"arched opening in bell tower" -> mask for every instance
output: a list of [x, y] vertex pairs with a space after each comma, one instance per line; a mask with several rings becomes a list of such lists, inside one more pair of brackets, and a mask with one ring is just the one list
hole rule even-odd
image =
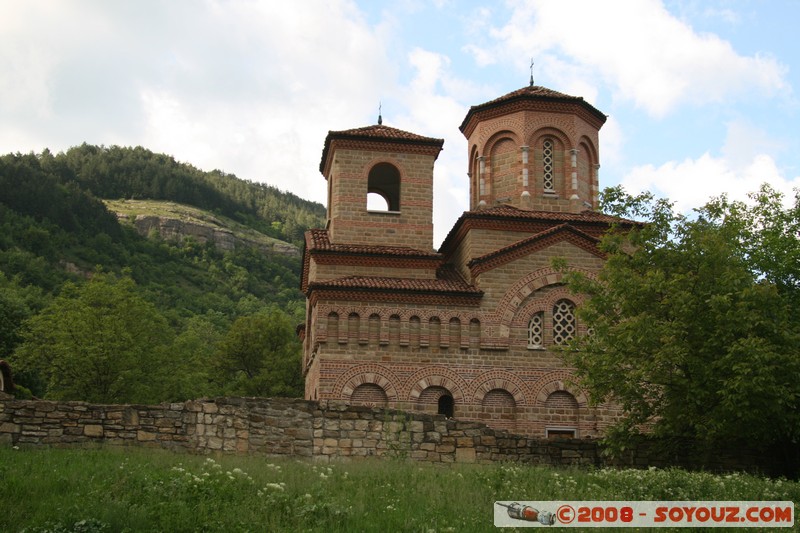
[[398, 170], [394, 165], [385, 162], [376, 164], [370, 171], [368, 177], [368, 210], [380, 210], [394, 212], [400, 212], [400, 174]]

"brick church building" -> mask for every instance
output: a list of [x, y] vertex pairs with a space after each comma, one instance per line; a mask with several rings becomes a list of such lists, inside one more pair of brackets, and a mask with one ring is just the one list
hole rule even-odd
[[[597, 212], [599, 155], [598, 134], [607, 117], [584, 100], [532, 84], [493, 100], [470, 108], [460, 127], [468, 142], [467, 167], [470, 183], [470, 207], [456, 222], [437, 252], [433, 248], [433, 168], [444, 141], [381, 125], [329, 132], [325, 141], [319, 170], [327, 181], [328, 200], [326, 228], [307, 231], [301, 286], [307, 298], [307, 319], [301, 329], [306, 398], [436, 413], [534, 437], [597, 436], [616, 413], [611, 406], [589, 407], [586, 392], [575, 385], [570, 371], [551, 348], [587, 332], [576, 318], [575, 309], [582, 299], [564, 287], [561, 273], [552, 267], [552, 258], [564, 258], [570, 268], [594, 276], [605, 260], [597, 241], [615, 219]], [[387, 202], [384, 210], [368, 209], [367, 196], [375, 193]]]

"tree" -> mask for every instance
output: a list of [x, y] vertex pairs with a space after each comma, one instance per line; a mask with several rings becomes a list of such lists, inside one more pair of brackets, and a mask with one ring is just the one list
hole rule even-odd
[[186, 400], [193, 398], [218, 396], [225, 394], [214, 378], [214, 358], [216, 354], [216, 347], [230, 326], [229, 320], [220, 312], [210, 311], [202, 315], [195, 315], [185, 320], [180, 332], [175, 338], [169, 353], [168, 359], [164, 360], [174, 371], [165, 384], [168, 389], [170, 401]]
[[41, 290], [34, 286], [24, 286], [19, 283], [19, 279], [15, 278], [9, 280], [4, 273], [0, 270], [0, 359], [7, 359], [21, 340], [20, 329], [24, 321], [32, 315], [43, 305], [44, 297]]
[[59, 295], [40, 313], [27, 321], [22, 343], [15, 352], [11, 362], [14, 368], [37, 373], [46, 384], [46, 398], [107, 403], [149, 403], [163, 400], [162, 384], [172, 370], [161, 364], [165, 350], [171, 343], [173, 334], [167, 322], [155, 307], [136, 294], [134, 281], [128, 276], [118, 278], [97, 272], [90, 281], [82, 285], [66, 284]]
[[239, 317], [235, 320], [226, 336], [219, 345], [217, 353], [217, 366], [220, 376], [227, 384], [226, 390], [232, 394], [242, 394], [250, 396], [302, 396], [302, 386], [300, 362], [300, 344], [288, 315], [278, 310], [271, 310], [252, 315]]
[[648, 223], [625, 234], [611, 231], [601, 242], [609, 257], [596, 280], [572, 274], [568, 278], [572, 288], [591, 297], [577, 312], [593, 333], [572, 342], [564, 354], [596, 402], [615, 401], [624, 409], [624, 417], [609, 434], [609, 443], [622, 446], [642, 428], [663, 439], [690, 439], [710, 449], [723, 445], [757, 444], [774, 449], [795, 449], [800, 435], [800, 330], [798, 302], [798, 237], [800, 201], [792, 208], [784, 208], [782, 196], [766, 187], [753, 197], [753, 206], [718, 198], [688, 217], [673, 213], [668, 201], [654, 201], [652, 196], [629, 197], [618, 188], [604, 192], [605, 211], [618, 215], [645, 216]]

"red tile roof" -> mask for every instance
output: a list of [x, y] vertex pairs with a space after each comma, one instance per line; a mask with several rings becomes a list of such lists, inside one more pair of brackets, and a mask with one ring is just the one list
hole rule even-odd
[[344, 290], [415, 293], [440, 294], [459, 295], [463, 297], [482, 297], [483, 291], [468, 283], [455, 269], [448, 265], [442, 267], [438, 270], [436, 279], [421, 279], [369, 276], [351, 276], [327, 280], [316, 281], [308, 284], [308, 293], [317, 290]]
[[527, 100], [558, 103], [573, 103], [579, 105], [587, 111], [603, 124], [606, 120], [606, 115], [587, 102], [581, 97], [571, 96], [545, 87], [535, 86], [527, 86], [509, 93], [500, 97], [478, 105], [471, 106], [467, 114], [459, 127], [460, 131], [464, 132], [472, 116], [479, 112], [499, 107], [516, 102]]
[[399, 144], [410, 146], [425, 147], [426, 151], [432, 150], [438, 154], [444, 143], [444, 139], [428, 137], [383, 125], [372, 125], [364, 127], [338, 131], [329, 131], [325, 140], [320, 163], [320, 172], [325, 173], [325, 165], [330, 151], [331, 145], [334, 141], [353, 142], [375, 142]]
[[391, 139], [415, 141], [428, 142], [432, 144], [443, 144], [443, 139], [427, 137], [388, 126], [380, 125], [373, 125], [364, 127], [337, 131], [329, 131], [326, 140], [332, 138], [372, 138], [384, 140]]
[[418, 292], [461, 293], [468, 295], [481, 295], [482, 291], [468, 284], [462, 279], [418, 279], [364, 276], [350, 276], [339, 278], [309, 283], [309, 290], [324, 289], [376, 290], [399, 292], [405, 292], [409, 291]]
[[625, 226], [634, 226], [640, 223], [594, 211], [586, 210], [578, 213], [531, 210], [520, 209], [509, 205], [501, 205], [494, 207], [473, 211], [464, 212], [451, 229], [440, 247], [439, 252], [444, 253], [456, 244], [457, 236], [464, 225], [474, 221], [483, 221], [491, 223], [506, 224], [510, 222], [558, 224], [569, 223], [581, 225], [604, 226], [610, 226], [614, 224], [621, 224]]
[[487, 217], [510, 218], [515, 218], [537, 220], [548, 220], [568, 222], [573, 221], [606, 223], [606, 224], [623, 222], [634, 222], [625, 219], [590, 210], [585, 210], [578, 213], [531, 210], [520, 209], [509, 205], [501, 205], [476, 211], [465, 212], [462, 216], [481, 218]]
[[541, 86], [531, 86], [529, 85], [506, 94], [490, 101], [471, 107], [478, 108], [492, 105], [519, 97], [529, 97], [552, 98], [571, 100], [579, 102], [584, 102], [583, 98], [570, 95], [563, 93]]
[[311, 229], [306, 232], [306, 251], [321, 252], [323, 253], [328, 252], [342, 254], [377, 255], [398, 256], [431, 259], [440, 259], [441, 255], [435, 252], [406, 247], [373, 245], [345, 244], [334, 244], [330, 242], [327, 229]]

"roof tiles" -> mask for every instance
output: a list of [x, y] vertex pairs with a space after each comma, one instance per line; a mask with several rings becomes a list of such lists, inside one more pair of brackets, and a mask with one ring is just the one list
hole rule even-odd
[[312, 229], [307, 232], [306, 245], [308, 251], [319, 252], [326, 252], [352, 254], [401, 256], [423, 258], [437, 259], [441, 257], [438, 253], [431, 251], [430, 252], [413, 248], [406, 247], [373, 245], [347, 244], [335, 244], [330, 242], [327, 229]]

